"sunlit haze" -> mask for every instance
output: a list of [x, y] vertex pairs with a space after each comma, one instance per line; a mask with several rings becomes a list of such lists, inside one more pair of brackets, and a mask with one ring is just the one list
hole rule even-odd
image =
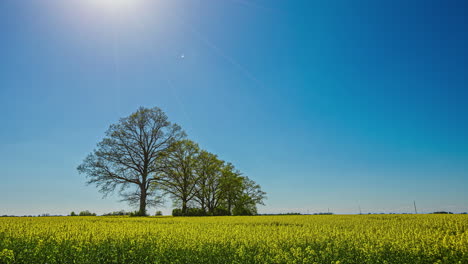
[[124, 15], [125, 13], [129, 13], [133, 12], [138, 9], [141, 11], [144, 6], [144, 2], [148, 2], [148, 0], [91, 0], [81, 0], [84, 9], [85, 8], [96, 9], [104, 14], [110, 15], [114, 14], [115, 15]]

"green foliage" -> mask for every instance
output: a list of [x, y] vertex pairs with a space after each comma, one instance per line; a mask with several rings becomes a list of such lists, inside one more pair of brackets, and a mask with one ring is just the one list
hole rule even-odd
[[96, 213], [91, 213], [91, 212], [87, 210], [85, 211], [81, 211], [79, 214], [79, 216], [96, 216]]
[[257, 204], [263, 204], [263, 200], [266, 199], [266, 193], [262, 191], [259, 185], [236, 169], [233, 164], [219, 160], [217, 156], [204, 150], [200, 150], [198, 145], [192, 141], [188, 140], [181, 140], [172, 145], [161, 159], [159, 165], [161, 168], [162, 173], [158, 175], [157, 184], [167, 194], [173, 199], [174, 203], [180, 205], [181, 213], [177, 210], [172, 212], [174, 216], [194, 216], [217, 215], [252, 215], [257, 214]]
[[183, 214], [182, 209], [178, 208], [176, 208], [172, 210], [172, 216], [178, 217], [179, 216], [183, 216]]
[[129, 215], [131, 217], [142, 217], [149, 216], [145, 213], [142, 213], [138, 210], [136, 211], [130, 212]]
[[199, 208], [189, 208], [186, 214], [186, 216], [206, 216], [207, 214], [203, 209]]
[[172, 214], [174, 216], [207, 216], [207, 212], [200, 208], [187, 208], [186, 212], [179, 208], [175, 208], [177, 209], [173, 209]]
[[232, 214], [226, 209], [227, 208], [222, 207], [216, 207], [213, 212], [213, 215], [216, 216], [227, 216]]
[[257, 213], [255, 209], [256, 208], [251, 208], [245, 207], [241, 205], [242, 206], [238, 206], [234, 207], [233, 211], [233, 215], [241, 216], [245, 216], [256, 215]]
[[161, 173], [159, 174], [157, 183], [166, 194], [170, 195], [173, 199], [181, 204], [183, 213], [187, 215], [188, 203], [194, 198], [196, 189], [195, 188], [198, 180], [198, 176], [194, 172], [197, 160], [197, 156], [199, 152], [199, 146], [195, 142], [188, 140], [183, 140], [173, 143], [159, 163]]
[[127, 212], [123, 210], [119, 211], [115, 211], [110, 213], [103, 214], [103, 216], [123, 216], [132, 214], [132, 212]]
[[77, 215], [73, 210], [70, 214], [70, 216], [77, 216]]

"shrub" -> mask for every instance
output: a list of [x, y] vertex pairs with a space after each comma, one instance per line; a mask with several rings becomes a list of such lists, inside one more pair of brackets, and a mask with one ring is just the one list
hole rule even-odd
[[231, 215], [229, 211], [225, 208], [221, 207], [218, 207], [214, 209], [213, 214], [215, 216], [226, 216]]
[[172, 215], [175, 216], [206, 216], [208, 215], [206, 211], [200, 208], [188, 208], [186, 213], [183, 213], [181, 208], [176, 208], [174, 210], [173, 208]]
[[102, 215], [105, 216], [119, 216], [130, 215], [131, 213], [132, 212], [127, 212], [123, 210], [119, 211], [115, 211], [110, 213], [104, 214]]
[[147, 216], [146, 212], [145, 214], [141, 214], [140, 211], [133, 211], [135, 212], [130, 212], [129, 215], [131, 217], [142, 217]]
[[175, 216], [183, 216], [182, 211], [180, 208], [175, 208], [174, 210], [173, 208], [172, 215]]
[[96, 213], [91, 213], [90, 211], [86, 210], [85, 211], [81, 211], [79, 214], [79, 216], [96, 216]]
[[247, 208], [243, 207], [235, 207], [233, 210], [233, 215], [240, 216], [246, 216], [253, 215], [253, 212]]
[[189, 208], [187, 211], [186, 216], [206, 216], [207, 214], [204, 209], [198, 208]]

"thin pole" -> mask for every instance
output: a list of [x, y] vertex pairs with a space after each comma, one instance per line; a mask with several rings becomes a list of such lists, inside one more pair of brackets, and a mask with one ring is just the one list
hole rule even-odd
[[361, 216], [362, 213], [360, 205], [359, 206], [359, 213]]
[[414, 206], [415, 214], [419, 214], [417, 212], [416, 204], [414, 200]]

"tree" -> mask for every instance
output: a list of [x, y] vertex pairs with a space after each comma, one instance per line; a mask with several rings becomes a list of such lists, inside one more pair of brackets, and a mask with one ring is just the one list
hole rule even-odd
[[224, 162], [218, 159], [217, 156], [204, 150], [202, 150], [197, 158], [197, 162], [195, 170], [199, 178], [197, 182], [195, 197], [196, 202], [200, 205], [201, 209], [206, 211], [213, 216], [215, 210], [220, 204], [223, 198], [223, 193], [220, 187], [222, 183], [221, 178], [222, 175], [221, 170]]
[[88, 184], [95, 184], [104, 195], [104, 197], [118, 189], [124, 200], [133, 205], [139, 205], [138, 215], [146, 215], [146, 206], [155, 206], [159, 201], [154, 183], [156, 179], [154, 175], [158, 172], [157, 162], [173, 143], [183, 138], [185, 134], [179, 126], [168, 121], [166, 114], [160, 109], [156, 107], [150, 109], [141, 107], [134, 113], [127, 117], [121, 118], [118, 123], [111, 125], [105, 134], [105, 138], [97, 144], [97, 149], [87, 156], [83, 163], [78, 167], [78, 171], [88, 177]]
[[266, 199], [266, 193], [261, 190], [261, 187], [252, 180], [246, 176], [243, 176], [241, 172], [235, 168], [233, 164], [227, 163], [221, 168], [220, 190], [222, 194], [223, 204], [229, 213], [235, 215], [252, 215], [257, 213], [257, 204], [264, 204], [263, 200]]
[[243, 178], [241, 172], [235, 169], [234, 164], [228, 163], [223, 166], [221, 170], [220, 189], [222, 193], [222, 197], [225, 204], [224, 204], [229, 213], [231, 214], [232, 210], [238, 199], [242, 194], [243, 188]]
[[160, 163], [161, 169], [160, 167], [161, 172], [157, 177], [157, 182], [161, 187], [165, 193], [170, 195], [175, 201], [181, 204], [182, 208], [182, 214], [186, 214], [188, 209], [188, 203], [194, 198], [198, 179], [195, 169], [196, 168], [197, 156], [199, 152], [199, 146], [194, 142], [186, 139], [174, 143], [166, 152]]
[[84, 210], [86, 211], [81, 211], [79, 214], [79, 216], [96, 216], [96, 213], [92, 213], [88, 210]]
[[233, 211], [233, 215], [252, 215], [257, 214], [257, 210], [256, 205], [259, 204], [264, 205], [263, 199], [266, 199], [266, 193], [262, 191], [260, 185], [257, 184], [252, 180], [245, 176], [242, 181], [242, 190], [241, 194], [237, 198]]

